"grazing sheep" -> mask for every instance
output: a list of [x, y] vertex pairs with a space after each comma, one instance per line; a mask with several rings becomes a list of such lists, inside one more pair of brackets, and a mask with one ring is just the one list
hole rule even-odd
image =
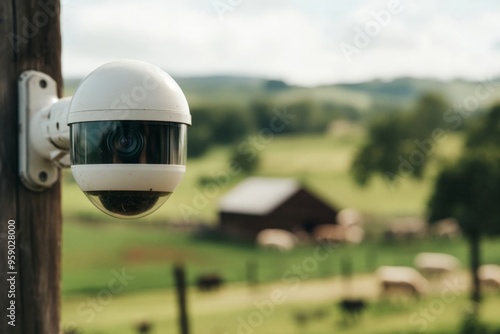
[[454, 239], [461, 236], [461, 230], [459, 225], [456, 220], [451, 218], [440, 220], [435, 222], [432, 228], [432, 233], [439, 238]]
[[332, 242], [336, 243], [340, 243], [344, 242], [345, 238], [345, 227], [340, 225], [326, 224], [322, 224], [315, 227], [313, 231], [313, 236], [316, 241]]
[[396, 266], [383, 266], [378, 268], [376, 273], [382, 288], [382, 293], [385, 297], [391, 294], [399, 293], [413, 296], [418, 298], [425, 292], [428, 282], [418, 271], [410, 267]]
[[256, 241], [259, 246], [264, 248], [275, 249], [282, 251], [288, 251], [292, 250], [295, 246], [297, 241], [295, 235], [288, 231], [280, 229], [265, 229], [257, 234]]
[[199, 290], [203, 292], [206, 292], [218, 289], [223, 283], [223, 279], [217, 274], [211, 273], [209, 274], [204, 274], [199, 276], [196, 283]]
[[444, 274], [449, 273], [457, 269], [460, 265], [460, 261], [455, 257], [451, 255], [443, 253], [434, 253], [424, 252], [419, 254], [414, 258], [414, 263], [418, 270], [425, 276], [431, 278], [442, 276]]
[[357, 210], [353, 208], [347, 208], [338, 212], [336, 219], [336, 220], [339, 225], [346, 226], [351, 226], [356, 225], [360, 226], [363, 225], [364, 221], [362, 214]]
[[424, 237], [425, 236], [426, 230], [426, 223], [422, 219], [418, 218], [408, 218], [398, 219], [392, 222], [385, 232], [385, 239], [389, 241], [400, 240], [411, 240]]
[[494, 288], [500, 290], [500, 266], [495, 264], [488, 264], [480, 266], [479, 271], [479, 278], [481, 283], [485, 286]]
[[350, 226], [337, 225], [329, 224], [323, 224], [315, 227], [313, 231], [313, 236], [315, 240], [320, 241], [330, 242], [337, 243], [348, 243], [357, 244], [361, 243], [364, 237], [364, 231], [362, 227], [356, 225]]
[[345, 236], [345, 240], [347, 243], [354, 244], [360, 244], [364, 239], [365, 233], [364, 229], [360, 226], [356, 225], [352, 225], [346, 228]]

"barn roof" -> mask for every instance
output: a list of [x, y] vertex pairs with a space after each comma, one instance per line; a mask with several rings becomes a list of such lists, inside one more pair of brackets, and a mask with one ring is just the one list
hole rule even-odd
[[219, 202], [219, 210], [223, 212], [227, 212], [257, 215], [265, 215], [271, 212], [281, 204], [297, 192], [301, 188], [299, 183], [295, 179], [277, 178], [250, 177], [239, 184], [225, 195]]

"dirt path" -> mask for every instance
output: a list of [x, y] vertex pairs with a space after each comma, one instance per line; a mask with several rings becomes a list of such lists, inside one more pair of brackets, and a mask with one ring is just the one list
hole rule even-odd
[[[194, 291], [190, 292], [190, 298], [194, 298], [196, 302], [193, 306], [193, 311], [204, 313], [205, 312], [219, 311], [223, 309], [245, 308], [256, 302], [261, 303], [267, 300], [278, 303], [330, 302], [343, 298], [360, 298], [372, 300], [380, 297], [380, 290], [378, 282], [373, 274], [354, 275], [349, 281], [338, 277], [326, 279], [304, 280], [299, 279], [260, 285], [256, 289], [240, 284], [235, 284], [215, 292], [207, 293], [202, 293]], [[462, 293], [467, 287], [467, 276], [465, 272], [461, 272], [454, 275], [429, 283], [429, 294], [436, 295], [447, 293]]]

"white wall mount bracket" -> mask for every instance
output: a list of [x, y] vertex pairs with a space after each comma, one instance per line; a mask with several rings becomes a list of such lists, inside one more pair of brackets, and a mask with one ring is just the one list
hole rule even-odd
[[69, 99], [59, 100], [57, 94], [57, 83], [49, 75], [36, 71], [25, 71], [20, 75], [18, 84], [19, 94], [18, 118], [19, 122], [18, 136], [19, 148], [19, 174], [24, 185], [32, 191], [41, 191], [51, 187], [59, 179], [59, 168], [69, 166], [69, 128], [66, 122]]

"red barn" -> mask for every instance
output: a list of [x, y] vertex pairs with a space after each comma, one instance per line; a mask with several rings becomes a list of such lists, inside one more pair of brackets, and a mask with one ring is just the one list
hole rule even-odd
[[295, 232], [302, 230], [309, 233], [319, 224], [336, 224], [337, 210], [333, 208], [311, 192], [294, 179], [251, 177], [242, 182], [224, 196], [219, 203], [219, 216], [220, 226], [223, 232], [231, 236], [253, 238], [263, 229], [277, 228]]

